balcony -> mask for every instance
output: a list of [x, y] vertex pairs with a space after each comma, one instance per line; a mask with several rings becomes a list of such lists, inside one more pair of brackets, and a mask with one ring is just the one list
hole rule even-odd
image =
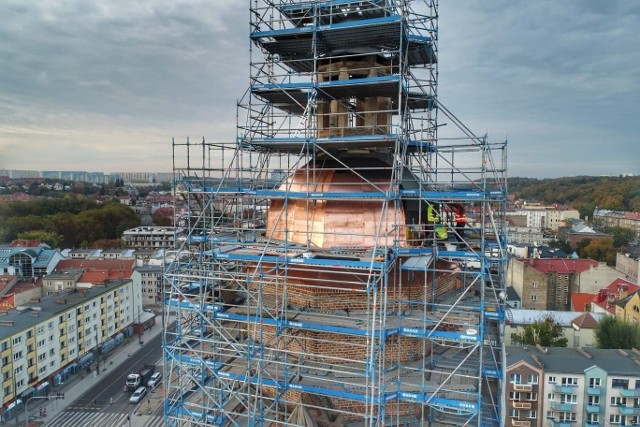
[[629, 416], [636, 415], [640, 415], [640, 406], [632, 407], [634, 406], [620, 406], [619, 408], [620, 414]]
[[521, 409], [530, 410], [531, 408], [531, 402], [525, 402], [517, 401], [513, 401], [512, 403], [512, 407], [516, 409]]
[[595, 413], [599, 413], [601, 409], [600, 405], [594, 404], [587, 404], [586, 409], [587, 413], [591, 413], [591, 414]]
[[574, 407], [574, 405], [570, 403], [569, 403], [552, 402], [551, 405], [552, 409], [556, 411], [567, 412], [571, 412]]
[[623, 397], [632, 398], [636, 397], [640, 397], [640, 388], [635, 388], [637, 389], [621, 389], [620, 392]]
[[573, 427], [576, 423], [576, 421], [550, 419], [550, 426], [555, 427]]
[[554, 393], [565, 394], [574, 394], [575, 389], [576, 390], [577, 386], [565, 385], [561, 385], [555, 384], [551, 387]]
[[584, 425], [586, 427], [600, 427], [603, 425], [598, 422], [590, 422], [586, 421]]
[[532, 385], [530, 384], [513, 384], [513, 391], [522, 392], [531, 392], [532, 390]]
[[598, 387], [588, 387], [587, 390], [587, 394], [590, 395], [601, 395], [602, 391], [602, 388]]
[[514, 427], [530, 427], [531, 425], [531, 421], [523, 420], [512, 420], [511, 425]]

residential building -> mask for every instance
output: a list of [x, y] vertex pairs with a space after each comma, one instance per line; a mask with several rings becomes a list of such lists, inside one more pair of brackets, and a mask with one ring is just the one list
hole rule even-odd
[[117, 279], [130, 279], [132, 275], [135, 264], [135, 260], [131, 259], [127, 260], [123, 259], [72, 259], [68, 260], [62, 260], [56, 265], [55, 269], [51, 274], [44, 277], [42, 289], [43, 295], [49, 295], [78, 288], [87, 288], [98, 285], [101, 285], [109, 281]]
[[511, 345], [516, 344], [513, 340], [515, 334], [522, 332], [524, 326], [533, 324], [534, 322], [543, 320], [548, 317], [552, 317], [562, 328], [564, 337], [567, 338], [569, 347], [584, 347], [595, 346], [595, 329], [599, 321], [603, 319], [606, 315], [601, 313], [590, 313], [567, 311], [558, 311], [515, 309], [507, 309], [506, 313], [505, 334], [505, 345]]
[[156, 306], [162, 304], [162, 291], [163, 269], [161, 265], [146, 264], [141, 266], [136, 267], [131, 278], [135, 282], [140, 283], [142, 295], [143, 305], [146, 306]]
[[544, 373], [541, 367], [536, 363], [532, 364], [526, 360], [517, 360], [508, 367], [507, 375], [508, 381], [505, 386], [505, 396], [507, 417], [509, 422], [506, 425], [518, 427], [528, 427], [532, 425], [538, 425], [537, 421], [541, 416], [543, 408], [543, 399], [544, 395], [541, 391], [541, 383]]
[[42, 297], [39, 301], [22, 305], [16, 310], [3, 311], [0, 317], [0, 347], [2, 386], [0, 390], [0, 401], [5, 405], [20, 397], [25, 398], [35, 391], [36, 387], [46, 382], [52, 384], [57, 374], [73, 363], [79, 364], [88, 363], [93, 359], [99, 347], [134, 323], [135, 316], [141, 309], [140, 289], [136, 288], [132, 280], [113, 280], [89, 289], [74, 290]]
[[595, 208], [593, 215], [593, 221], [603, 228], [616, 227], [626, 228], [635, 231], [637, 239], [640, 239], [640, 212], [635, 212], [615, 211], [604, 209]]
[[592, 301], [591, 306], [591, 313], [603, 313], [609, 315], [616, 315], [618, 302], [624, 300], [631, 294], [639, 290], [640, 290], [640, 286], [623, 279], [618, 278], [610, 283], [608, 286], [599, 290]]
[[514, 258], [509, 261], [507, 276], [507, 284], [512, 285], [521, 298], [523, 308], [543, 310], [569, 310], [571, 306], [571, 295], [576, 292], [589, 293], [595, 293], [601, 288], [603, 283], [608, 283], [624, 275], [603, 263], [588, 259], [564, 259], [556, 258], [522, 259]]
[[626, 279], [637, 284], [639, 283], [640, 271], [640, 256], [627, 253], [617, 253], [616, 258], [616, 269], [625, 275], [625, 279]]
[[142, 227], [138, 227], [124, 231], [122, 239], [128, 247], [139, 249], [166, 249], [173, 248], [174, 242], [174, 237], [183, 233], [183, 229], [177, 227], [155, 226], [146, 226]]
[[626, 322], [634, 325], [638, 325], [640, 321], [640, 290], [636, 290], [625, 297], [618, 301], [615, 308], [616, 312], [615, 314], [617, 318]]
[[506, 215], [512, 215], [523, 216], [527, 218], [527, 227], [542, 230], [544, 229], [557, 230], [568, 220], [573, 219], [579, 219], [579, 213], [577, 210], [553, 206], [533, 205], [525, 205]]
[[[515, 393], [517, 388], [522, 389], [524, 393], [532, 393], [536, 390], [536, 395], [507, 394], [508, 426], [588, 426], [636, 425], [640, 420], [640, 351], [627, 351], [611, 349], [559, 348], [543, 348], [538, 346], [516, 347], [507, 347], [507, 364], [506, 377], [509, 378], [508, 393]], [[529, 413], [540, 401], [542, 406], [534, 419]], [[518, 411], [516, 407], [524, 403], [526, 407]], [[531, 409], [527, 409], [527, 403], [531, 403]], [[535, 383], [535, 374], [540, 379]]]

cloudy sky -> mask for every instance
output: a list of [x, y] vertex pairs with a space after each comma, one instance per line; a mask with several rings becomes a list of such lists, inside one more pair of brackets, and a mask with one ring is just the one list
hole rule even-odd
[[[95, 0], [28, 1], [1, 0], [0, 11], [3, 23], [0, 27], [0, 169], [119, 171], [171, 171], [171, 137], [231, 141], [235, 136], [236, 103], [249, 85], [248, 0]], [[479, 135], [488, 134], [491, 141], [509, 140], [509, 175], [536, 177], [640, 173], [640, 2], [636, 0], [538, 0], [534, 1], [490, 0], [440, 0], [439, 100]]]

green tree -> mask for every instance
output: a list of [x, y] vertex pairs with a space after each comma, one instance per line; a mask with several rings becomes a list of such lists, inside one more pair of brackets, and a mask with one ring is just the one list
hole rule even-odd
[[581, 258], [590, 258], [601, 262], [605, 262], [609, 265], [615, 265], [616, 255], [616, 251], [611, 240], [605, 239], [590, 239], [588, 245], [577, 250]]
[[58, 248], [64, 237], [52, 231], [40, 230], [32, 230], [24, 232], [18, 234], [18, 239], [29, 240], [34, 240], [39, 241], [46, 244], [52, 248]]
[[592, 203], [583, 203], [578, 209], [580, 218], [583, 219], [592, 219], [595, 208], [595, 205]]
[[568, 240], [564, 238], [560, 238], [556, 240], [552, 240], [549, 244], [550, 247], [559, 249], [563, 251], [568, 254], [574, 253]]
[[599, 322], [595, 329], [595, 335], [597, 347], [605, 349], [628, 349], [640, 347], [640, 327], [623, 321], [613, 316], [608, 316]]
[[630, 242], [634, 240], [636, 234], [634, 230], [628, 228], [620, 227], [612, 227], [607, 229], [606, 228], [606, 232], [612, 234], [614, 238], [613, 245], [615, 248], [619, 248], [627, 246]]
[[533, 345], [538, 344], [545, 347], [566, 347], [568, 343], [568, 339], [564, 335], [563, 328], [552, 315], [548, 315], [537, 320], [530, 324], [523, 326], [522, 331], [513, 335], [513, 341], [518, 344], [526, 344]]

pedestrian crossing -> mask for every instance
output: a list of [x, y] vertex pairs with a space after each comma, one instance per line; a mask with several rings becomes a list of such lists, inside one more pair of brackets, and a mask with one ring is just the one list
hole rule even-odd
[[163, 417], [158, 415], [148, 416], [140, 416], [132, 414], [115, 413], [107, 412], [96, 412], [91, 410], [81, 411], [64, 411], [52, 419], [45, 422], [43, 427], [127, 427], [131, 426], [138, 427], [161, 427], [165, 426]]

